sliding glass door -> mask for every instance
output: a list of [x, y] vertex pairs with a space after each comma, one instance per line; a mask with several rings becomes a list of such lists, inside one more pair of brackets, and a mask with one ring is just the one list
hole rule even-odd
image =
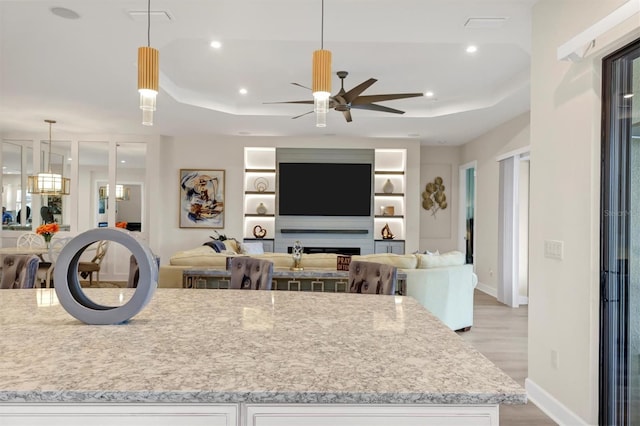
[[640, 425], [640, 40], [603, 59], [603, 129], [601, 186], [602, 190], [601, 239], [600, 363], [600, 425]]

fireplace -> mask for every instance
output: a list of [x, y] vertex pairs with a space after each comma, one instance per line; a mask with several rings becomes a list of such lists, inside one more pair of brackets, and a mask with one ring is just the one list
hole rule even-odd
[[[307, 247], [303, 247], [303, 252], [308, 254], [319, 253], [334, 253], [344, 255], [360, 255], [361, 251], [360, 247]], [[288, 254], [292, 252], [292, 248], [290, 245], [287, 249]]]

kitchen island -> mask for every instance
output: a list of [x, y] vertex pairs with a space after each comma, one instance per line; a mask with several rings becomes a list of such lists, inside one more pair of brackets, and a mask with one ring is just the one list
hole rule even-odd
[[[442, 424], [445, 416], [450, 424], [498, 424], [498, 405], [526, 403], [526, 391], [410, 297], [355, 294], [232, 290], [188, 291], [181, 289], [158, 289], [149, 305], [125, 325], [91, 326], [80, 323], [61, 308], [49, 290], [0, 290], [0, 424], [86, 425], [91, 417], [102, 417], [102, 424], [170, 424], [201, 425], [325, 425]], [[131, 295], [131, 289], [86, 289], [86, 294], [99, 304], [119, 305]]]

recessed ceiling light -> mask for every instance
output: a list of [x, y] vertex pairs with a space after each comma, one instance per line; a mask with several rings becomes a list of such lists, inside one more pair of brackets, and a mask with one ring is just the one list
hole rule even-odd
[[469, 45], [466, 49], [466, 52], [469, 53], [473, 53], [477, 52], [478, 49], [477, 46], [473, 45]]
[[214, 40], [215, 41], [211, 41], [210, 46], [215, 49], [220, 49], [222, 45], [222, 43], [220, 41]]
[[126, 163], [126, 160], [122, 160], [119, 162], [123, 163]]
[[432, 97], [434, 96], [434, 92], [430, 91], [428, 91], [424, 93], [424, 96], [427, 97]]
[[246, 95], [248, 92], [246, 88], [241, 88], [240, 87], [239, 92], [241, 95]]
[[66, 19], [77, 19], [81, 16], [78, 13], [70, 9], [65, 8], [61, 7], [53, 7], [49, 10], [55, 15]]

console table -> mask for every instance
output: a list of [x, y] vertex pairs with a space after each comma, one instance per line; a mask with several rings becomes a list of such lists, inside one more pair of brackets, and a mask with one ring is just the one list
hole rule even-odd
[[[50, 426], [135, 424], [145, 426], [164, 424], [225, 426], [337, 425], [498, 425], [499, 404], [525, 404], [525, 390], [410, 297], [287, 291], [186, 291], [182, 289], [158, 289], [147, 307], [126, 324], [107, 326], [88, 326], [72, 318], [59, 304], [38, 302], [39, 289], [0, 291], [0, 322], [3, 331], [0, 348], [0, 425], [46, 424]], [[85, 289], [87, 296], [98, 303], [114, 306], [131, 297], [133, 289]]]
[[[275, 268], [273, 273], [272, 290], [331, 292], [348, 292], [348, 271], [326, 270], [310, 270], [295, 271], [283, 268]], [[231, 271], [208, 268], [194, 268], [183, 270], [183, 288], [198, 289], [210, 288], [215, 289], [229, 289]], [[398, 294], [405, 287], [406, 273], [398, 269], [397, 276], [398, 282], [396, 287]]]

